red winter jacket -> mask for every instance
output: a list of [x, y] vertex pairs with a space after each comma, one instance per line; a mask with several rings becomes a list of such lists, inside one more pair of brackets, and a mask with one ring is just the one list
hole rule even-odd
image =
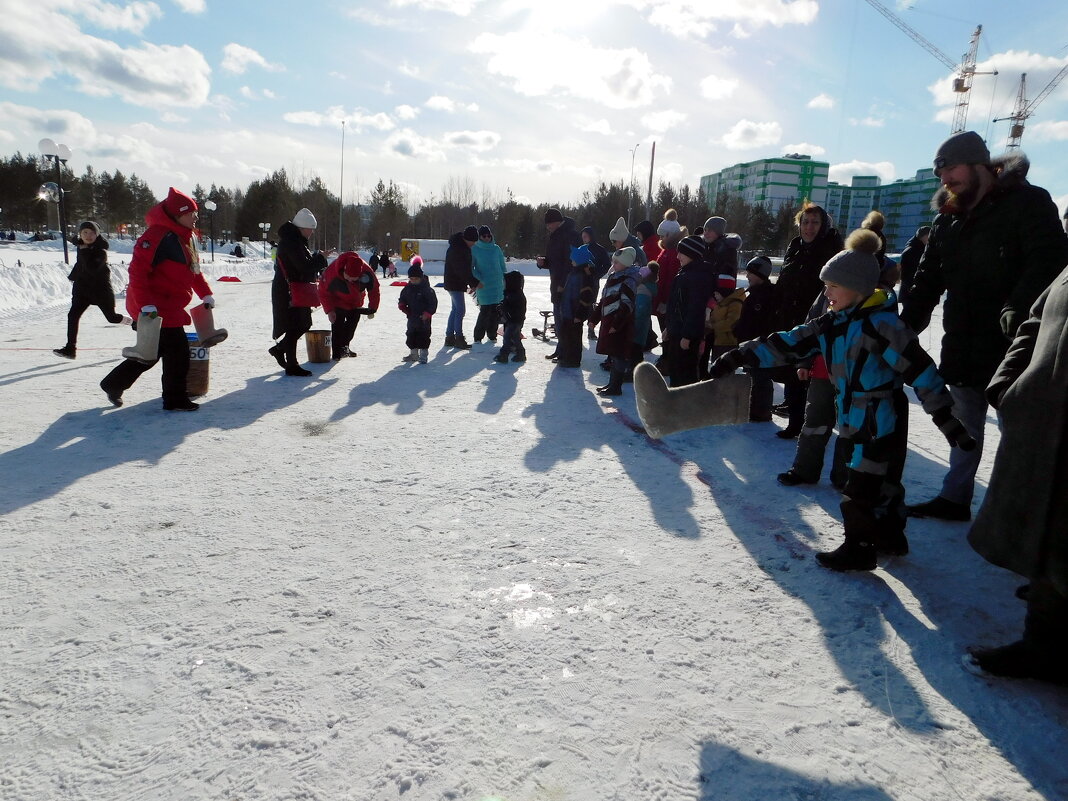
[[150, 209], [144, 218], [148, 227], [136, 242], [130, 266], [126, 305], [129, 315], [136, 320], [143, 306], [155, 306], [165, 328], [182, 327], [191, 323], [191, 319], [185, 308], [190, 303], [194, 290], [200, 299], [212, 293], [200, 271], [199, 258], [193, 238], [194, 231], [181, 225], [165, 213], [161, 202]]
[[659, 263], [659, 271], [657, 285], [657, 292], [653, 302], [653, 314], [660, 314], [659, 310], [662, 304], [666, 306], [671, 296], [671, 287], [680, 266], [677, 248], [662, 249], [655, 260]]
[[[356, 252], [348, 251], [343, 253], [323, 272], [318, 285], [318, 293], [324, 312], [331, 314], [337, 309], [349, 310], [364, 307], [365, 300], [369, 301], [367, 306], [372, 313], [377, 312], [380, 301], [380, 290], [376, 272]], [[366, 291], [360, 282], [351, 282], [344, 277], [345, 267], [359, 266], [359, 277], [370, 276]]]

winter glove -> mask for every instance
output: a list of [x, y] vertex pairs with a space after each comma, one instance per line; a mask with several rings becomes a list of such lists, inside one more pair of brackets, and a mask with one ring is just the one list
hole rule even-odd
[[1017, 312], [1013, 309], [1007, 308], [1002, 311], [1000, 318], [1000, 323], [1001, 329], [1006, 338], [1010, 340], [1014, 339], [1018, 328], [1017, 319]]
[[720, 378], [727, 375], [732, 374], [740, 367], [744, 365], [744, 352], [738, 349], [734, 349], [725, 353], [716, 359], [710, 366], [709, 374], [712, 379]]
[[336, 313], [334, 312], [329, 312], [327, 316], [330, 323], [333, 324], [336, 322]]
[[202, 302], [206, 308], [211, 309], [215, 308], [216, 302], [213, 295], [208, 295], [203, 297]]
[[141, 315], [147, 316], [154, 319], [158, 316], [158, 311], [156, 306], [152, 305], [146, 305], [141, 308]]
[[429, 312], [423, 312], [421, 316], [422, 320], [426, 322], [430, 321], [433, 315]]
[[977, 443], [968, 433], [961, 422], [953, 416], [949, 407], [944, 407], [932, 414], [932, 420], [944, 435], [951, 446], [958, 447], [962, 450], [968, 452], [974, 450]]

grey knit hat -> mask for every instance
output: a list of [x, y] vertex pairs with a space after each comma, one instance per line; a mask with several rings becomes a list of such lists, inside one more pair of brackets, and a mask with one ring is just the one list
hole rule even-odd
[[771, 274], [773, 266], [771, 261], [766, 255], [758, 255], [749, 261], [746, 265], [745, 270], [758, 275], [763, 279], [767, 280]]
[[845, 250], [838, 253], [827, 262], [820, 272], [819, 278], [826, 283], [834, 283], [868, 297], [875, 291], [881, 273], [879, 261], [874, 254], [853, 250]]
[[933, 162], [935, 175], [938, 176], [943, 168], [951, 167], [961, 164], [989, 164], [991, 160], [989, 150], [981, 137], [975, 131], [962, 131], [952, 135], [941, 144], [937, 151]]
[[702, 230], [706, 232], [710, 230], [716, 232], [721, 238], [726, 232], [727, 222], [725, 218], [716, 216], [707, 219]]
[[79, 234], [82, 230], [89, 229], [93, 230], [98, 236], [100, 233], [99, 227], [94, 221], [88, 220], [84, 220], [79, 226], [78, 230]]

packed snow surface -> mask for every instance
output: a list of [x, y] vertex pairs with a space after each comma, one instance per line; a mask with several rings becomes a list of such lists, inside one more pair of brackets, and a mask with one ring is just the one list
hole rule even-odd
[[[311, 379], [285, 377], [270, 356], [270, 263], [257, 257], [204, 264], [230, 338], [210, 352], [210, 391], [195, 414], [162, 412], [157, 366], [112, 409], [97, 385], [134, 336], [91, 309], [83, 317], [77, 360], [59, 360], [70, 287], [57, 243], [0, 247], [0, 626], [0, 797], [13, 800], [366, 799], [580, 800], [1021, 801], [1068, 798], [1068, 695], [1033, 682], [983, 680], [960, 669], [965, 646], [1007, 643], [1022, 632], [1023, 604], [1012, 596], [1021, 579], [986, 564], [966, 544], [967, 525], [914, 519], [907, 529], [913, 551], [868, 574], [837, 574], [820, 568], [811, 556], [840, 542], [837, 494], [829, 484], [784, 488], [773, 477], [791, 464], [794, 443], [775, 438], [776, 423], [699, 430], [654, 441], [639, 431], [631, 386], [614, 402], [592, 392], [607, 377], [590, 348], [580, 370], [558, 369], [544, 359], [553, 344], [527, 338], [527, 363], [496, 365], [488, 343], [464, 352], [441, 347], [449, 297], [440, 289], [430, 364], [404, 364], [404, 316], [395, 308], [399, 287], [384, 285], [380, 312], [359, 324], [354, 359], [310, 366]], [[913, 503], [937, 495], [949, 446], [914, 402], [905, 486]], [[528, 337], [549, 304], [546, 275], [527, 263]], [[123, 288], [130, 247], [113, 244], [115, 289]], [[999, 436], [991, 416], [979, 503]], [[938, 356], [938, 314], [921, 341]], [[470, 300], [465, 329], [470, 337], [476, 308]]]

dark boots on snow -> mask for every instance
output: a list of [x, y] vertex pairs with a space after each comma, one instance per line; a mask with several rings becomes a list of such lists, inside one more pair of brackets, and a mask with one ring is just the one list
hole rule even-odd
[[876, 557], [876, 547], [871, 543], [858, 540], [847, 539], [843, 544], [833, 551], [817, 553], [816, 558], [821, 565], [827, 568], [838, 571], [853, 571], [857, 570], [868, 571], [873, 570], [877, 566]]

